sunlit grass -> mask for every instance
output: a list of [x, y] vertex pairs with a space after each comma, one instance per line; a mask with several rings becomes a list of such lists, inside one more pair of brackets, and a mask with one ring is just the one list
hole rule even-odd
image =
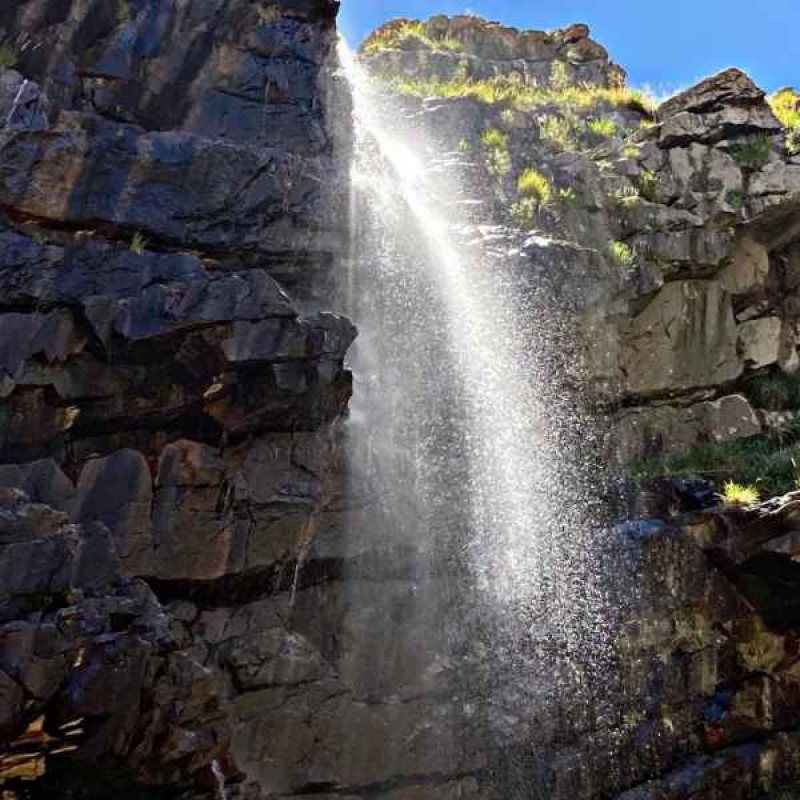
[[562, 150], [570, 150], [579, 149], [578, 140], [581, 128], [579, 120], [573, 112], [562, 115], [545, 115], [539, 121], [539, 132], [543, 140]]
[[629, 108], [648, 114], [652, 113], [655, 107], [653, 100], [642, 91], [621, 87], [602, 87], [588, 84], [553, 87], [524, 82], [517, 76], [500, 76], [484, 80], [457, 77], [447, 78], [412, 78], [394, 75], [384, 75], [379, 79], [396, 93], [422, 98], [459, 98], [470, 97], [490, 105], [501, 105], [520, 110], [551, 106], [561, 109], [587, 110], [602, 106]]
[[613, 260], [623, 269], [631, 269], [635, 263], [635, 256], [631, 247], [625, 243], [620, 241], [611, 241], [608, 246], [609, 253]]
[[600, 140], [607, 139], [615, 135], [618, 131], [618, 127], [614, 120], [607, 118], [591, 119], [587, 125], [587, 129], [590, 134]]
[[550, 201], [552, 192], [550, 183], [546, 177], [532, 168], [527, 168], [519, 177], [517, 183], [517, 189], [520, 196], [532, 198], [539, 206], [547, 205]]
[[147, 239], [139, 232], [135, 232], [132, 237], [130, 244], [130, 251], [136, 255], [143, 255], [147, 249], [148, 243]]
[[482, 144], [487, 147], [506, 149], [508, 145], [507, 139], [507, 135], [495, 128], [489, 128], [484, 131], [481, 136]]
[[459, 41], [450, 37], [430, 37], [426, 24], [419, 21], [401, 20], [375, 31], [363, 44], [361, 49], [364, 54], [368, 55], [385, 50], [396, 49], [412, 49], [412, 45], [420, 45], [432, 50], [442, 50], [454, 52], [459, 52], [464, 48]]
[[730, 481], [747, 486], [755, 486], [762, 497], [775, 496], [800, 488], [798, 481], [800, 454], [800, 421], [793, 421], [781, 430], [764, 435], [718, 443], [705, 444], [683, 451], [667, 454], [661, 457], [632, 465], [630, 469], [632, 475], [639, 478], [666, 476]]
[[735, 481], [727, 481], [724, 486], [722, 497], [726, 504], [735, 505], [753, 505], [759, 502], [760, 496], [759, 490], [755, 486], [746, 484], [739, 483]]

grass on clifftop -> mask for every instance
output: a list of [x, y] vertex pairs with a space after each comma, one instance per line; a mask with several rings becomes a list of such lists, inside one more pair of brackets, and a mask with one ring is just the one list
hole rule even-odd
[[528, 110], [549, 106], [562, 109], [589, 110], [603, 105], [633, 109], [649, 115], [655, 107], [653, 100], [642, 91], [621, 87], [608, 88], [585, 84], [551, 88], [531, 83], [525, 83], [517, 76], [499, 76], [491, 79], [479, 80], [458, 77], [417, 79], [400, 76], [384, 76], [381, 81], [395, 92], [403, 95], [417, 97], [463, 98], [470, 97], [489, 105], [502, 105], [519, 110]]
[[777, 496], [797, 489], [800, 484], [800, 420], [796, 420], [780, 431], [749, 438], [716, 444], [709, 444], [631, 466], [631, 473], [634, 477], [647, 478], [670, 476], [709, 479], [718, 483], [731, 482], [746, 487], [752, 487], [763, 496]]
[[362, 52], [367, 55], [389, 49], [424, 49], [458, 52], [462, 50], [463, 46], [458, 40], [448, 37], [430, 37], [425, 23], [418, 21], [402, 20], [375, 31], [362, 45]]

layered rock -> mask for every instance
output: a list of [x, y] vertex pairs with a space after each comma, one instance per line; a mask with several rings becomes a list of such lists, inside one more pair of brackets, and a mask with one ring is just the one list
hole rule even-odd
[[587, 83], [602, 86], [619, 86], [625, 82], [625, 70], [612, 62], [606, 49], [591, 38], [588, 26], [580, 24], [552, 32], [516, 29], [472, 15], [448, 16], [436, 15], [423, 22], [400, 19], [387, 22], [372, 33], [361, 46], [362, 53], [369, 57], [370, 70], [377, 74], [399, 74], [411, 79], [422, 78], [470, 80], [512, 76], [523, 81], [535, 81], [544, 85], [558, 83], [562, 85]]
[[[51, 756], [57, 764], [60, 758], [113, 775], [128, 776], [131, 783], [184, 785], [193, 775], [210, 780], [210, 763], [227, 752], [231, 728], [211, 670], [198, 664], [188, 640], [179, 636], [172, 625], [172, 616], [142, 579], [123, 579], [111, 532], [102, 523], [71, 524], [66, 514], [34, 500], [22, 490], [2, 489], [1, 563], [3, 571], [0, 626], [2, 679], [2, 736], [8, 747], [0, 758], [0, 767], [8, 790], [24, 790], [32, 780], [50, 781]], [[28, 470], [32, 490], [37, 482], [34, 471], [43, 479], [46, 470]]]
[[[334, 75], [335, 2], [145, 3], [123, 0], [118, 3], [5, 3], [0, 16], [16, 66], [0, 70], [0, 240], [0, 478], [4, 500], [2, 628], [3, 741], [12, 743], [0, 769], [8, 788], [43, 797], [60, 783], [76, 796], [94, 797], [108, 784], [130, 793], [214, 792], [221, 775], [235, 787], [247, 778], [248, 758], [238, 732], [240, 699], [261, 684], [241, 677], [250, 651], [216, 653], [216, 640], [191, 630], [203, 609], [206, 616], [269, 596], [293, 574], [335, 492], [338, 427], [352, 389], [344, 357], [356, 334], [352, 323], [333, 312], [328, 279], [346, 245], [348, 130], [337, 128], [350, 106]], [[96, 782], [85, 779], [89, 762], [101, 769]], [[267, 721], [276, 713], [264, 703], [260, 713]]]

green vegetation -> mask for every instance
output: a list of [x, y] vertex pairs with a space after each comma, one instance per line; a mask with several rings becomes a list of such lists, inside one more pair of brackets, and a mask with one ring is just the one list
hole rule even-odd
[[527, 168], [519, 177], [517, 183], [517, 189], [520, 196], [532, 198], [536, 201], [539, 207], [546, 205], [550, 202], [552, 193], [551, 185], [546, 177], [532, 168]]
[[425, 98], [430, 97], [452, 98], [457, 97], [472, 97], [481, 102], [491, 105], [502, 105], [515, 109], [525, 111], [547, 106], [554, 106], [563, 110], [586, 111], [605, 106], [629, 108], [648, 114], [654, 109], [654, 102], [642, 91], [620, 87], [609, 88], [590, 85], [541, 86], [535, 83], [525, 83], [518, 75], [500, 76], [483, 80], [474, 80], [461, 77], [418, 79], [412, 79], [395, 75], [385, 75], [382, 80], [391, 89], [403, 95]]
[[798, 127], [789, 131], [786, 141], [786, 146], [790, 155], [795, 155], [800, 154], [800, 127]]
[[494, 148], [487, 151], [485, 158], [485, 166], [490, 175], [496, 178], [502, 178], [510, 173], [512, 166], [510, 155], [508, 151]]
[[726, 504], [735, 505], [753, 505], [759, 502], [760, 497], [759, 490], [753, 485], [742, 484], [734, 481], [727, 481], [724, 486], [724, 490], [722, 497]]
[[606, 118], [596, 118], [588, 122], [586, 128], [590, 138], [598, 142], [601, 142], [615, 135], [618, 131], [618, 126], [612, 119]]
[[117, 22], [119, 25], [123, 25], [131, 20], [131, 12], [128, 0], [118, 0], [117, 5]]
[[520, 198], [510, 206], [510, 214], [515, 223], [526, 230], [534, 226], [538, 212], [551, 202], [553, 191], [549, 181], [544, 175], [531, 168], [523, 170], [517, 181], [517, 190]]
[[539, 131], [541, 138], [562, 150], [572, 150], [578, 147], [577, 141], [579, 129], [579, 122], [577, 116], [573, 114], [568, 114], [563, 116], [551, 115], [543, 116], [539, 122]]
[[800, 153], [800, 93], [792, 89], [787, 88], [776, 93], [769, 98], [770, 105], [777, 118], [787, 129], [787, 149], [791, 155]]
[[565, 188], [561, 188], [557, 190], [557, 198], [559, 203], [568, 208], [575, 208], [579, 206], [579, 198], [577, 193], [572, 187], [567, 187]]
[[613, 241], [609, 243], [608, 250], [610, 256], [621, 268], [630, 269], [634, 266], [635, 258], [632, 248], [624, 242], [618, 241]]
[[472, 143], [468, 139], [464, 138], [460, 140], [458, 147], [459, 151], [464, 152], [470, 152], [473, 148]]
[[792, 422], [780, 431], [754, 437], [721, 443], [708, 444], [633, 466], [630, 470], [634, 476], [639, 478], [677, 475], [688, 478], [712, 479], [718, 482], [728, 480], [747, 486], [755, 486], [763, 496], [779, 495], [797, 489], [800, 459], [800, 420]]
[[130, 251], [137, 255], [143, 255], [147, 247], [148, 243], [147, 239], [139, 232], [135, 232], [130, 243]]
[[511, 171], [512, 165], [511, 157], [508, 148], [508, 137], [501, 131], [495, 128], [488, 128], [481, 134], [481, 141], [485, 149], [485, 165], [488, 172], [493, 176], [497, 178], [503, 177]]
[[458, 40], [447, 37], [430, 37], [425, 23], [419, 21], [401, 20], [384, 27], [373, 33], [362, 45], [362, 51], [366, 54], [371, 54], [389, 49], [412, 49], [427, 48], [433, 50], [444, 50], [454, 52], [460, 51], [464, 48]]
[[660, 188], [660, 183], [657, 174], [651, 170], [644, 170], [639, 174], [638, 181], [640, 193], [643, 198], [652, 201], [657, 201]]
[[731, 149], [731, 155], [740, 167], [745, 170], [751, 171], [755, 171], [760, 169], [768, 163], [772, 149], [772, 142], [768, 137], [762, 136], [741, 145], [736, 146]]
[[481, 141], [484, 146], [488, 148], [507, 149], [508, 143], [507, 135], [498, 129], [494, 128], [489, 128], [484, 131], [481, 136]]
[[726, 199], [729, 204], [735, 208], [737, 212], [743, 208], [747, 198], [747, 192], [742, 189], [735, 189], [727, 191]]
[[532, 197], [524, 197], [511, 205], [510, 212], [512, 218], [516, 224], [525, 229], [529, 229], [533, 227], [538, 213], [540, 209], [540, 205], [536, 199]]
[[779, 370], [778, 372], [751, 377], [744, 385], [744, 393], [750, 401], [757, 408], [772, 411], [800, 410], [800, 373], [788, 375]]
[[0, 43], [0, 67], [13, 68], [18, 62], [20, 55], [20, 50], [18, 46], [11, 42]]
[[639, 146], [633, 143], [626, 143], [622, 151], [623, 156], [628, 159], [633, 160], [637, 160], [640, 154], [640, 150]]

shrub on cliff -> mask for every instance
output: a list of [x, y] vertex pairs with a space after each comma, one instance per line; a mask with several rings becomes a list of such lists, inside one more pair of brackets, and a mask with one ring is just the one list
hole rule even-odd
[[4, 43], [0, 43], [0, 67], [13, 68], [19, 59], [19, 48], [9, 41]]
[[791, 154], [800, 153], [800, 93], [788, 87], [777, 92], [769, 98], [770, 105], [777, 118], [787, 129], [787, 148]]
[[753, 505], [759, 502], [760, 496], [758, 489], [754, 486], [740, 483], [733, 481], [727, 481], [724, 486], [724, 490], [722, 498], [726, 504], [733, 505]]
[[736, 162], [743, 170], [750, 171], [756, 171], [761, 169], [768, 163], [772, 149], [772, 142], [768, 137], [760, 136], [742, 144], [736, 146], [731, 149], [731, 154]]
[[781, 371], [766, 375], [757, 375], [747, 380], [744, 386], [744, 393], [753, 405], [757, 408], [772, 411], [783, 411], [800, 409], [800, 374], [789, 375]]
[[489, 128], [482, 133], [481, 142], [485, 149], [485, 165], [488, 172], [495, 177], [503, 177], [511, 171], [512, 165], [511, 157], [508, 148], [508, 140], [506, 134], [495, 128]]
[[517, 189], [520, 196], [532, 198], [539, 206], [547, 205], [550, 201], [552, 193], [550, 183], [546, 177], [539, 172], [531, 168], [527, 168], [519, 177], [517, 183]]
[[599, 143], [614, 136], [618, 131], [618, 127], [614, 120], [607, 118], [597, 118], [590, 120], [587, 124], [587, 132], [590, 143], [595, 144]]
[[632, 269], [635, 263], [635, 256], [631, 247], [622, 241], [611, 241], [608, 246], [608, 252], [613, 261], [620, 267], [627, 270]]

